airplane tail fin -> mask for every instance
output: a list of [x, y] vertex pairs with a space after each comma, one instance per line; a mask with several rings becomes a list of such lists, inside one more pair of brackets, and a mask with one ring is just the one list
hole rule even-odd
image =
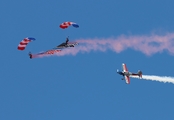
[[142, 77], [142, 71], [140, 70], [138, 70], [138, 75], [141, 79]]

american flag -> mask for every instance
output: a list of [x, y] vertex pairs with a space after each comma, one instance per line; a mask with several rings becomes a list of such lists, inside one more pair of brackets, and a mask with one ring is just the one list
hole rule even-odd
[[61, 50], [60, 49], [57, 49], [53, 50], [49, 50], [41, 53], [35, 54], [30, 54], [32, 53], [29, 54], [30, 58], [34, 58], [41, 57], [48, 55], [52, 55], [56, 53], [61, 52]]

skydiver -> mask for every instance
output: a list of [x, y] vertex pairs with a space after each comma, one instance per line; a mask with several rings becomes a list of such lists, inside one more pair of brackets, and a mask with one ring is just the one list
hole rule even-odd
[[29, 53], [30, 59], [32, 59], [32, 55], [30, 51]]
[[69, 41], [69, 37], [68, 39], [69, 36], [66, 38], [66, 43], [67, 45]]

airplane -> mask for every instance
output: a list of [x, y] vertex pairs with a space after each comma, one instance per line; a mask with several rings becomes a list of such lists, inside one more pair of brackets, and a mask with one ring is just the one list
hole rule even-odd
[[142, 71], [138, 70], [138, 72], [136, 73], [129, 72], [126, 66], [127, 65], [123, 63], [122, 66], [123, 70], [121, 71], [120, 72], [117, 68], [117, 73], [123, 76], [122, 80], [125, 80], [127, 84], [130, 84], [130, 76], [139, 76], [139, 78], [142, 78]]
[[74, 47], [79, 44], [76, 42], [69, 42], [69, 38], [67, 36], [66, 41], [66, 42], [59, 44], [61, 45], [55, 46], [57, 47], [53, 49], [58, 49], [70, 47]]

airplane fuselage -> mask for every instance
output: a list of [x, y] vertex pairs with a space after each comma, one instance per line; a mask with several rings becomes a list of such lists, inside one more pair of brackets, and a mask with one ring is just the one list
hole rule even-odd
[[61, 48], [74, 47], [79, 44], [76, 42], [71, 42], [69, 43], [63, 43], [58, 46], [57, 47], [57, 48]]
[[129, 76], [133, 74], [130, 72], [121, 71], [117, 70], [117, 73], [123, 76], [126, 76], [124, 75]]
[[138, 77], [142, 78], [142, 72], [140, 71], [137, 72], [139, 73], [134, 73], [126, 71], [121, 71], [117, 70], [117, 73], [123, 76], [124, 77], [125, 76], [129, 76], [127, 77], [132, 76], [140, 76]]

